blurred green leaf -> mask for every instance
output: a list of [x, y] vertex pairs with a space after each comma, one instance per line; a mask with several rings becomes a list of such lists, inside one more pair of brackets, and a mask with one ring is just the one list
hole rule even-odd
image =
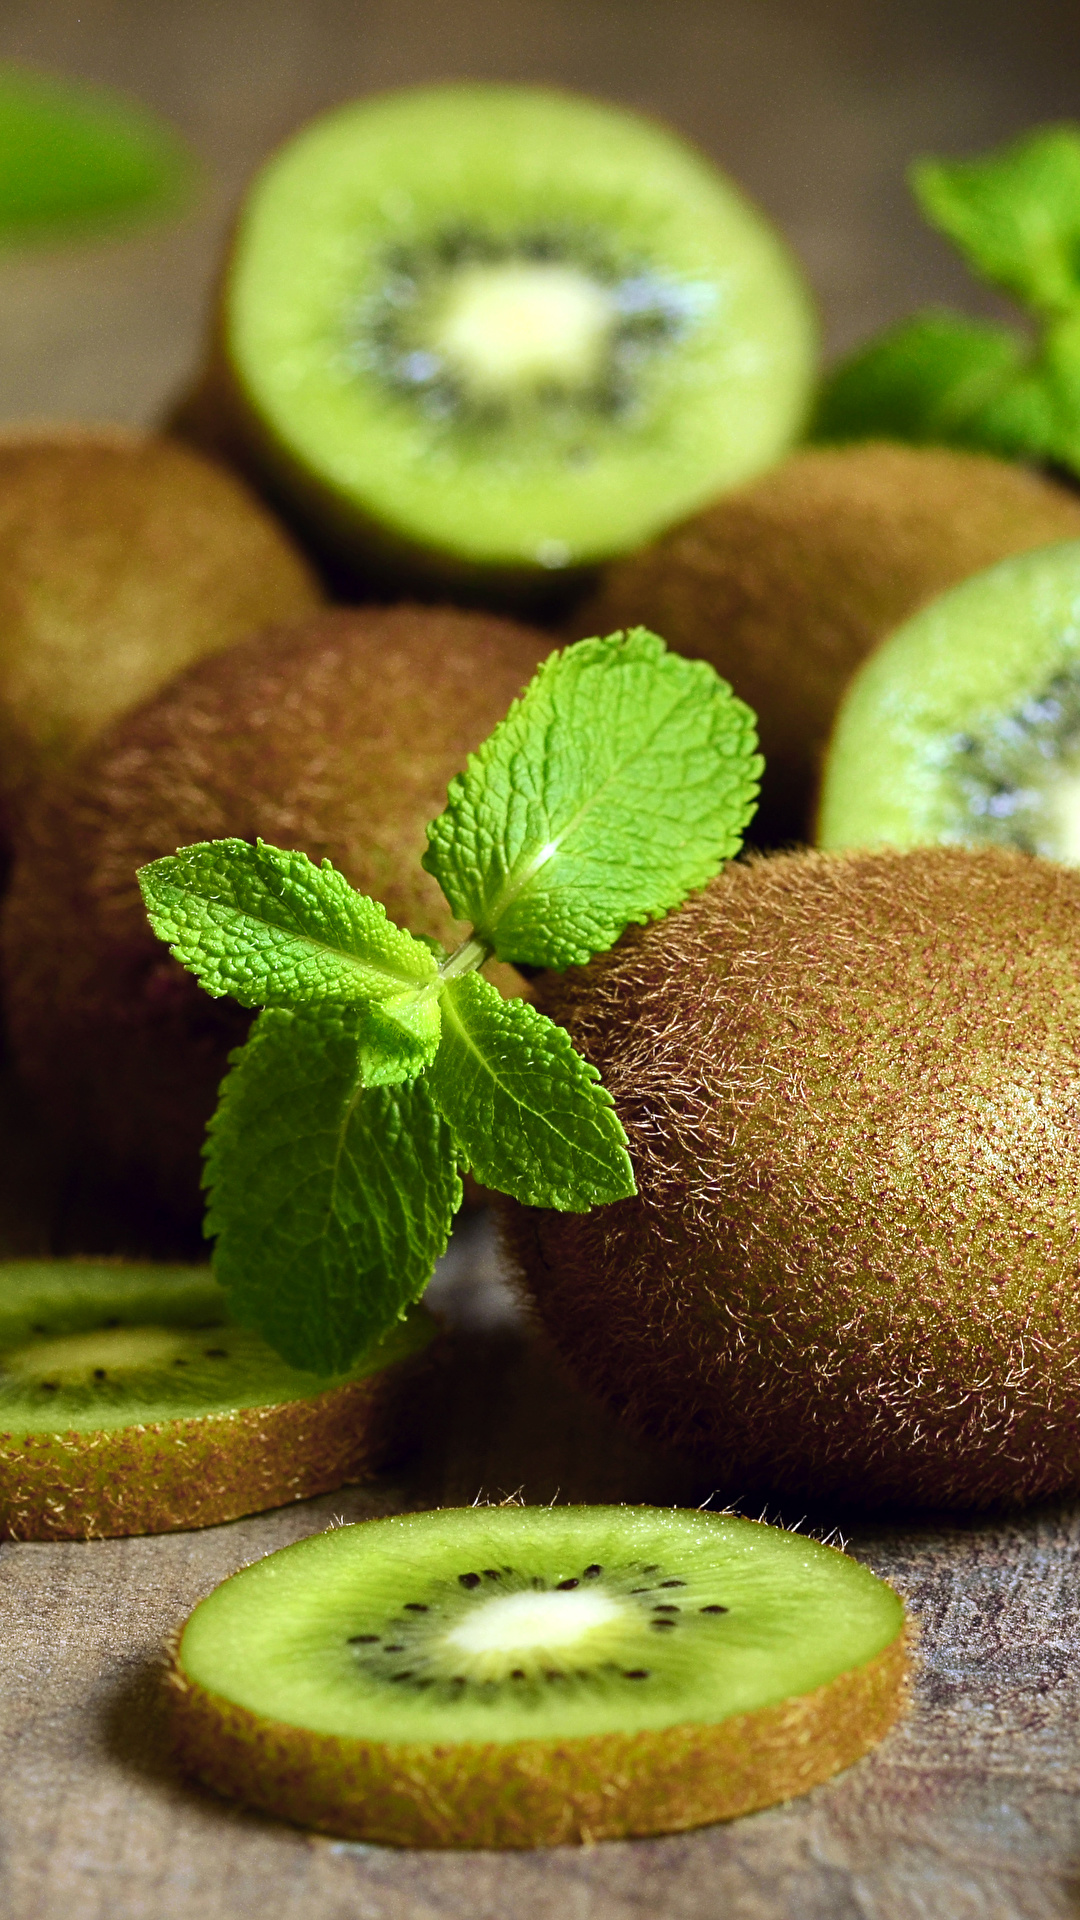
[[140, 107], [104, 89], [0, 63], [0, 246], [124, 226], [143, 218], [178, 211], [191, 192], [196, 170], [193, 158], [173, 130]]

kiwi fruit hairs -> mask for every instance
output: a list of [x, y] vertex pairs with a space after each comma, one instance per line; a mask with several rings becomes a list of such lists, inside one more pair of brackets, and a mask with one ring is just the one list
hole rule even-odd
[[230, 1051], [246, 1034], [252, 1014], [204, 993], [152, 934], [135, 877], [139, 865], [184, 845], [214, 837], [256, 838], [332, 861], [358, 889], [379, 898], [397, 923], [451, 945], [460, 937], [437, 884], [419, 868], [428, 825], [445, 804], [447, 785], [503, 715], [553, 645], [550, 635], [493, 615], [430, 607], [333, 609], [254, 638], [187, 670], [150, 702], [122, 719], [74, 768], [43, 785], [21, 825], [2, 934], [9, 1032], [19, 1072], [85, 1178], [112, 1185], [127, 1225], [143, 1220], [143, 1242], [121, 1241], [121, 1251], [178, 1252], [198, 1244], [200, 1147]]
[[725, 176], [668, 129], [608, 104], [533, 86], [454, 84], [391, 93], [345, 105], [309, 124], [265, 165], [242, 208], [222, 282], [206, 378], [173, 416], [172, 428], [231, 456], [262, 484], [352, 587], [379, 578], [412, 593], [488, 598], [515, 605], [564, 592], [582, 568], [635, 546], [709, 498], [768, 466], [800, 435], [809, 402], [817, 331], [800, 274], [778, 237]]
[[10, 812], [20, 789], [44, 770], [70, 759], [121, 712], [143, 701], [188, 663], [246, 637], [257, 627], [313, 609], [323, 598], [311, 569], [279, 524], [238, 478], [216, 464], [170, 441], [110, 427], [60, 428], [10, 429], [0, 435], [0, 807]]
[[659, 1508], [499, 1507], [415, 1513], [332, 1530], [272, 1554], [223, 1583], [196, 1608], [174, 1647], [171, 1695], [179, 1759], [208, 1785], [285, 1818], [351, 1839], [432, 1847], [529, 1847], [678, 1830], [729, 1817], [802, 1792], [862, 1755], [882, 1736], [905, 1703], [906, 1657], [903, 1604], [893, 1590], [847, 1555], [799, 1535], [727, 1515]]
[[643, 1430], [701, 1458], [720, 1490], [876, 1505], [976, 1506], [1025, 1501], [1080, 1486], [1080, 873], [1007, 850], [934, 849], [787, 853], [735, 865], [683, 908], [575, 972], [538, 981], [538, 1001], [599, 1069], [628, 1134], [638, 1197], [579, 1216], [506, 1207], [508, 1241], [548, 1330], [580, 1379]]
[[234, 1325], [208, 1268], [46, 1260], [0, 1263], [0, 1538], [43, 1539], [99, 1537], [200, 1527], [308, 1497], [369, 1476], [393, 1445], [416, 1360], [430, 1345], [436, 1326], [424, 1309], [415, 1309], [344, 1376], [328, 1381], [286, 1366], [257, 1335]]
[[1010, 846], [1076, 866], [1080, 854], [1080, 538], [1000, 563], [939, 597], [891, 635], [855, 675], [841, 707], [826, 761], [818, 822], [818, 841], [825, 846], [951, 844]]
[[992, 457], [950, 450], [871, 444], [800, 451], [761, 479], [719, 501], [638, 554], [612, 566], [598, 589], [566, 625], [569, 640], [639, 621], [658, 630], [677, 651], [709, 660], [756, 712], [766, 765], [752, 837], [762, 846], [812, 838], [812, 809], [821, 763], [837, 709], [852, 674], [873, 647], [928, 599], [1012, 553], [1080, 536], [1080, 500], [1050, 479]]

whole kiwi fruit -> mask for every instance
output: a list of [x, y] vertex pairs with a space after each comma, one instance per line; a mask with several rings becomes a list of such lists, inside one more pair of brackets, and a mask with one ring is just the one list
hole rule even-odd
[[315, 575], [283, 529], [240, 480], [216, 463], [171, 441], [111, 427], [57, 428], [10, 430], [0, 436], [0, 810], [10, 813], [20, 791], [42, 771], [70, 759], [122, 712], [142, 702], [188, 663], [245, 638], [258, 627], [311, 610], [323, 599]]
[[1025, 468], [981, 454], [865, 442], [855, 446], [802, 450], [756, 482], [729, 495], [607, 572], [596, 594], [576, 610], [565, 631], [571, 639], [639, 622], [655, 629], [679, 652], [709, 660], [756, 712], [766, 767], [753, 836], [759, 846], [808, 839], [820, 765], [841, 699], [856, 668], [881, 639], [937, 594], [1009, 555], [1080, 535], [1080, 500], [1061, 486]]
[[110, 1184], [129, 1212], [147, 1221], [142, 1241], [125, 1240], [124, 1251], [184, 1250], [187, 1241], [164, 1232], [165, 1221], [198, 1232], [200, 1143], [231, 1048], [243, 1040], [252, 1016], [230, 1001], [209, 998], [152, 934], [136, 881], [137, 867], [184, 844], [230, 835], [324, 856], [414, 933], [452, 943], [459, 936], [438, 886], [420, 867], [427, 824], [445, 805], [447, 786], [551, 649], [550, 635], [491, 615], [403, 606], [332, 610], [260, 635], [187, 670], [151, 701], [122, 719], [78, 765], [43, 785], [21, 826], [2, 935], [11, 1040], [20, 1071], [87, 1179]]
[[1080, 1484], [1080, 873], [1010, 850], [934, 849], [785, 854], [736, 865], [667, 920], [629, 933], [586, 968], [539, 981], [539, 1002], [599, 1070], [626, 1128], [639, 1194], [583, 1216], [514, 1208], [506, 1216], [511, 1243], [546, 1326], [583, 1381], [648, 1433], [699, 1456], [720, 1489], [877, 1505], [975, 1506], [1029, 1500]]

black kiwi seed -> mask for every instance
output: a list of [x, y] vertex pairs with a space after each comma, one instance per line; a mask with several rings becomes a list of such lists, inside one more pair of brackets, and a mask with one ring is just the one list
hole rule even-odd
[[582, 1577], [588, 1579], [593, 1579], [599, 1577], [602, 1572], [602, 1568], [599, 1564], [593, 1563], [584, 1569]]
[[51, 1393], [58, 1391], [58, 1383], [51, 1381], [42, 1381], [41, 1386], [42, 1390]]
[[349, 1637], [347, 1644], [352, 1645], [366, 1645], [378, 1643], [378, 1636], [373, 1634], [365, 1633]]
[[411, 1670], [407, 1670], [390, 1676], [393, 1682], [406, 1682], [414, 1677]]
[[653, 1574], [659, 1571], [660, 1569], [657, 1563], [643, 1566], [641, 1570], [645, 1574]]
[[425, 1603], [404, 1603], [404, 1610], [420, 1613], [426, 1613], [429, 1609]]
[[392, 1645], [386, 1645], [384, 1651], [391, 1653], [401, 1652], [406, 1650], [404, 1645], [396, 1643]]
[[638, 1595], [646, 1593], [652, 1590], [650, 1587], [639, 1587], [630, 1590], [631, 1595]]
[[93, 1377], [98, 1380], [104, 1380], [107, 1376], [106, 1369], [100, 1367], [93, 1369]]
[[713, 1603], [703, 1606], [699, 1610], [700, 1612], [708, 1614], [725, 1614], [730, 1610], [722, 1605]]
[[667, 1589], [683, 1588], [687, 1584], [680, 1579], [673, 1578], [658, 1582], [660, 1590]]
[[568, 1578], [556, 1584], [555, 1591], [565, 1591], [577, 1588], [580, 1581], [576, 1578]]
[[511, 1680], [519, 1681], [524, 1680], [526, 1676], [525, 1670], [519, 1668], [511, 1671], [510, 1676]]
[[499, 1569], [484, 1569], [484, 1578], [492, 1580], [497, 1580], [501, 1579], [502, 1575]]
[[674, 1629], [678, 1623], [674, 1620], [667, 1617], [655, 1618], [649, 1623], [654, 1630], [670, 1629]]
[[623, 1677], [630, 1680], [643, 1680], [650, 1677], [649, 1670], [643, 1669], [636, 1669], [632, 1670], [624, 1670]]
[[472, 1590], [480, 1584], [481, 1576], [476, 1573], [466, 1573], [458, 1576], [459, 1583], [467, 1590]]
[[663, 1614], [677, 1614], [681, 1609], [674, 1603], [657, 1603], [653, 1609], [654, 1613]]

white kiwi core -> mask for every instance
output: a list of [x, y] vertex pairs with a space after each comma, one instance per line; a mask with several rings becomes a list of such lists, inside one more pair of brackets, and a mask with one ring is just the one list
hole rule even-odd
[[432, 347], [477, 395], [504, 398], [524, 389], [551, 386], [566, 390], [591, 387], [603, 370], [616, 317], [610, 294], [582, 269], [562, 263], [507, 260], [464, 267], [453, 276], [432, 334]]
[[447, 1644], [468, 1654], [499, 1653], [522, 1654], [572, 1645], [594, 1630], [610, 1624], [627, 1611], [617, 1600], [598, 1590], [519, 1592], [495, 1597], [466, 1614], [445, 1636]]

